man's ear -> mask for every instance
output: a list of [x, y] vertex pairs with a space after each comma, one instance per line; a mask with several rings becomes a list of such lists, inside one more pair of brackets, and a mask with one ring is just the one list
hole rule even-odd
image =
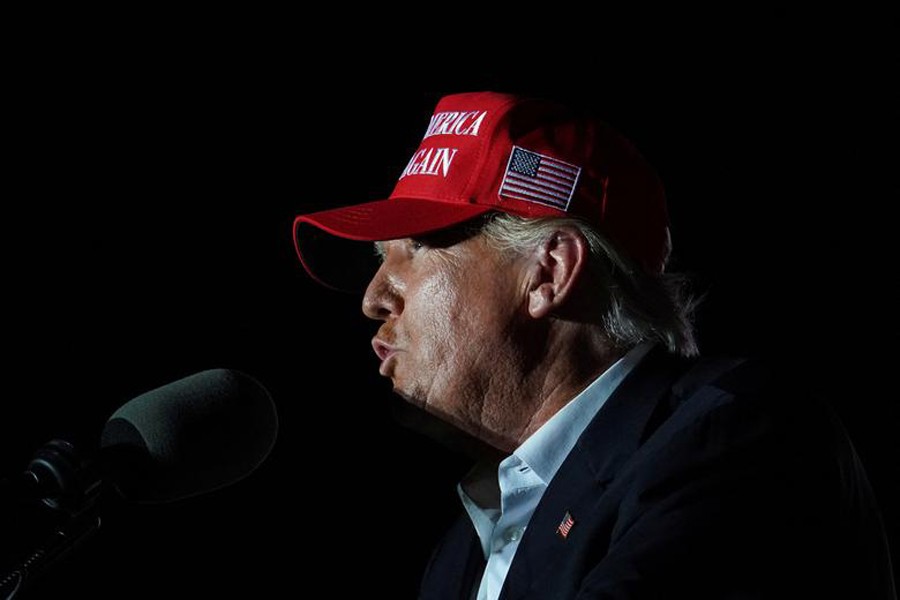
[[586, 268], [590, 253], [589, 245], [582, 233], [575, 227], [561, 227], [535, 251], [528, 288], [528, 313], [535, 318], [542, 318], [554, 312], [559, 312], [561, 308], [572, 296], [576, 285]]

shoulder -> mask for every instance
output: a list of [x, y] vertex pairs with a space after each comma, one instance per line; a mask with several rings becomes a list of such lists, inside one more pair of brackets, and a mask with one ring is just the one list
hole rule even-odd
[[777, 358], [727, 356], [723, 355], [698, 358], [672, 388], [671, 404], [674, 412], [682, 412], [699, 416], [712, 414], [727, 415], [733, 413], [744, 418], [752, 417], [777, 425], [801, 425], [806, 421], [810, 429], [823, 428], [829, 431], [835, 427], [836, 416], [829, 403], [804, 381], [802, 373]]
[[852, 482], [864, 477], [862, 466], [840, 417], [832, 405], [804, 380], [803, 372], [776, 358], [715, 356], [698, 359], [672, 387], [665, 416], [658, 421], [652, 432], [645, 436], [641, 464], [645, 474], [661, 476], [666, 472], [692, 471], [701, 468], [732, 474], [740, 472], [812, 502], [816, 493], [838, 500], [849, 489], [859, 487]]
[[[824, 443], [841, 429], [829, 406], [806, 385], [801, 375], [783, 363], [767, 358], [719, 355], [688, 359], [678, 358], [658, 348], [647, 356], [622, 383], [595, 419], [595, 424], [587, 436], [611, 438], [638, 451], [631, 462], [642, 460], [655, 453], [665, 453], [668, 461], [672, 456], [674, 444], [705, 453], [731, 451], [740, 446], [750, 444], [757, 448], [782, 448], [786, 453], [788, 447], [806, 445], [809, 437], [820, 436], [819, 442]], [[602, 453], [609, 453], [611, 442], [585, 445]]]
[[768, 542], [777, 535], [782, 549], [775, 563], [794, 566], [808, 573], [816, 572], [816, 565], [830, 565], [836, 582], [888, 582], [890, 570], [879, 508], [861, 461], [836, 409], [805, 378], [805, 373], [778, 359], [717, 357], [697, 360], [673, 386], [667, 415], [646, 438], [630, 467], [622, 472], [623, 498], [619, 511], [626, 526], [650, 515], [669, 514], [693, 515], [691, 523], [712, 523], [711, 527], [732, 533], [758, 552], [772, 552]]

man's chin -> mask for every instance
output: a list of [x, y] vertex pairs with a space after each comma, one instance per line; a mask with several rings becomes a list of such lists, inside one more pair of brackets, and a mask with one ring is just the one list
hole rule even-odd
[[424, 399], [417, 399], [416, 396], [403, 390], [397, 383], [396, 380], [392, 380], [393, 386], [393, 394], [396, 396], [406, 404], [424, 411], [425, 410], [426, 403]]

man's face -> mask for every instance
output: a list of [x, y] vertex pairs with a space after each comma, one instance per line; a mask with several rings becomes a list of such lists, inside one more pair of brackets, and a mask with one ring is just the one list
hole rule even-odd
[[380, 243], [383, 262], [367, 288], [363, 303], [364, 314], [383, 323], [373, 341], [373, 348], [381, 361], [380, 374], [391, 378], [395, 391], [408, 401], [490, 443], [506, 438], [509, 411], [514, 409], [514, 391], [518, 382], [515, 376], [524, 358], [521, 354], [525, 308], [524, 277], [520, 259], [504, 255], [488, 246], [481, 234], [466, 239], [446, 241], [402, 239]]

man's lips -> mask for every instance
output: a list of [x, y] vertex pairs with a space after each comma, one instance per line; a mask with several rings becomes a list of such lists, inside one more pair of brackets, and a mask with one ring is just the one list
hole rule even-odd
[[372, 341], [372, 345], [375, 352], [381, 362], [381, 365], [379, 371], [382, 375], [386, 375], [385, 367], [388, 360], [397, 353], [398, 349], [395, 347], [375, 337]]
[[372, 346], [379, 359], [383, 361], [398, 349], [376, 337], [372, 339]]

